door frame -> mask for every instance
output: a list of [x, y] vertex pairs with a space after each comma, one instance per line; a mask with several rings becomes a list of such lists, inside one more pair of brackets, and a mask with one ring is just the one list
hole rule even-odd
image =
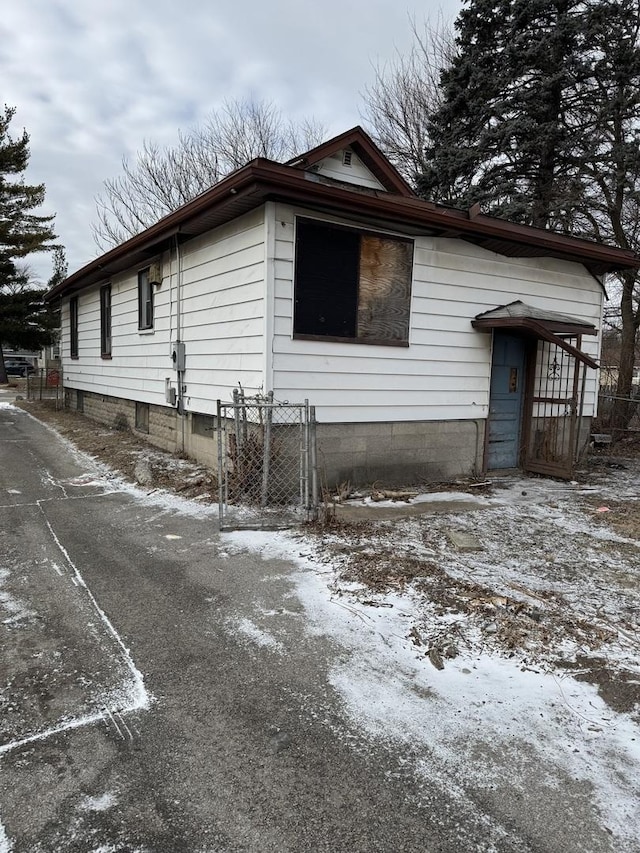
[[[527, 397], [530, 385], [530, 359], [531, 349], [530, 340], [524, 335], [518, 333], [518, 331], [507, 328], [503, 329], [492, 329], [489, 386], [489, 404], [484, 439], [483, 464], [483, 472], [522, 469], [524, 455], [526, 432], [525, 413], [527, 409]], [[515, 468], [488, 468], [491, 410], [491, 389], [493, 378], [493, 364], [496, 333], [522, 340], [523, 350], [523, 362], [522, 395], [519, 417], [518, 445], [516, 464]]]

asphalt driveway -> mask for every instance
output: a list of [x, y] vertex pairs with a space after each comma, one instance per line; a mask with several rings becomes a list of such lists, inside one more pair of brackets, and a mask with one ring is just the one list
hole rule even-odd
[[[431, 756], [422, 745], [419, 755], [400, 754], [356, 724], [328, 672], [351, 653], [326, 633], [311, 629], [295, 584], [300, 569], [289, 561], [241, 549], [230, 552], [217, 533], [213, 510], [125, 487], [21, 410], [0, 406], [0, 784], [0, 853], [49, 853], [67, 851], [102, 853], [192, 851], [196, 853], [338, 851], [499, 851], [616, 850], [609, 835], [591, 813], [588, 793], [567, 779], [542, 812], [536, 799], [506, 786], [498, 804], [493, 792], [480, 784], [462, 791], [423, 771]], [[276, 651], [268, 635], [250, 637], [256, 610], [268, 614], [279, 642]], [[430, 726], [428, 696], [424, 695], [424, 722]], [[414, 758], [423, 769], [418, 779]]]
[[273, 609], [300, 609], [287, 578], [292, 566], [258, 557], [221, 558], [212, 513], [194, 517], [167, 505], [124, 492], [94, 474], [89, 463], [21, 410], [0, 408], [1, 564], [3, 568], [2, 661], [3, 743], [0, 770], [0, 813], [4, 850], [25, 851], [329, 851], [474, 850], [485, 833], [480, 816], [466, 815], [464, 804], [450, 802], [434, 788], [432, 809], [415, 806], [391, 756], [361, 739], [342, 722], [339, 702], [327, 685], [326, 666], [334, 651], [321, 637], [306, 635], [302, 621], [287, 619], [290, 642], [285, 656], [272, 657], [267, 649], [231, 636], [223, 624], [232, 612], [240, 617], [258, 593]]

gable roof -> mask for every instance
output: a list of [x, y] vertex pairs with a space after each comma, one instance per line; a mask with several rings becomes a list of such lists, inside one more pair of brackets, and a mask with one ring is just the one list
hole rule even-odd
[[406, 197], [416, 197], [415, 192], [393, 165], [383, 154], [370, 137], [359, 125], [342, 134], [327, 141], [305, 153], [288, 161], [284, 165], [306, 170], [334, 154], [346, 148], [351, 148], [365, 165], [380, 182], [388, 192]]
[[[496, 253], [512, 257], [551, 257], [581, 263], [596, 276], [610, 271], [640, 267], [640, 258], [630, 251], [506, 221], [478, 213], [476, 207], [468, 211], [437, 206], [418, 198], [361, 128], [354, 128], [284, 165], [258, 157], [147, 229], [89, 263], [50, 290], [46, 297], [49, 301], [108, 279], [113, 275], [135, 266], [145, 266], [162, 251], [174, 245], [176, 240], [186, 241], [234, 219], [270, 200], [286, 202], [364, 222], [373, 226], [419, 234], [459, 238]], [[305, 164], [314, 163], [347, 145], [352, 147], [386, 188], [382, 191], [317, 180], [319, 176], [305, 170]]]

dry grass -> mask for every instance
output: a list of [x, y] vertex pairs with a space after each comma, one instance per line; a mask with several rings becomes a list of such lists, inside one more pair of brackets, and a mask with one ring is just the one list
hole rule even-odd
[[57, 409], [52, 401], [31, 402], [19, 401], [15, 404], [39, 420], [50, 425], [81, 450], [107, 465], [130, 482], [139, 483], [139, 463], [144, 459], [144, 468], [147, 476], [142, 484], [146, 489], [164, 489], [204, 503], [215, 503], [218, 499], [216, 478], [212, 471], [197, 463], [183, 458], [178, 454], [171, 454], [155, 448], [142, 438], [125, 429], [115, 429], [91, 420], [79, 413], [64, 409]]

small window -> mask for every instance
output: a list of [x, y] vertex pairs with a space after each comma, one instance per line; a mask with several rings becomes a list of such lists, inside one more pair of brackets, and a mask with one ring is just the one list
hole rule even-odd
[[111, 284], [103, 286], [100, 290], [100, 318], [101, 340], [101, 357], [110, 359], [112, 351], [112, 329], [111, 306]]
[[82, 413], [84, 412], [84, 390], [76, 390], [76, 408], [77, 412]]
[[154, 325], [154, 311], [153, 288], [150, 279], [149, 272], [149, 268], [138, 272], [138, 329], [145, 330], [153, 329]]
[[70, 298], [69, 307], [70, 339], [70, 357], [75, 359], [79, 357], [78, 335], [78, 296]]
[[413, 249], [412, 241], [308, 220], [297, 220], [296, 240], [294, 335], [301, 338], [328, 339], [363, 343], [408, 346], [409, 326]]
[[144, 433], [149, 433], [149, 403], [136, 402], [135, 407], [135, 429]]

